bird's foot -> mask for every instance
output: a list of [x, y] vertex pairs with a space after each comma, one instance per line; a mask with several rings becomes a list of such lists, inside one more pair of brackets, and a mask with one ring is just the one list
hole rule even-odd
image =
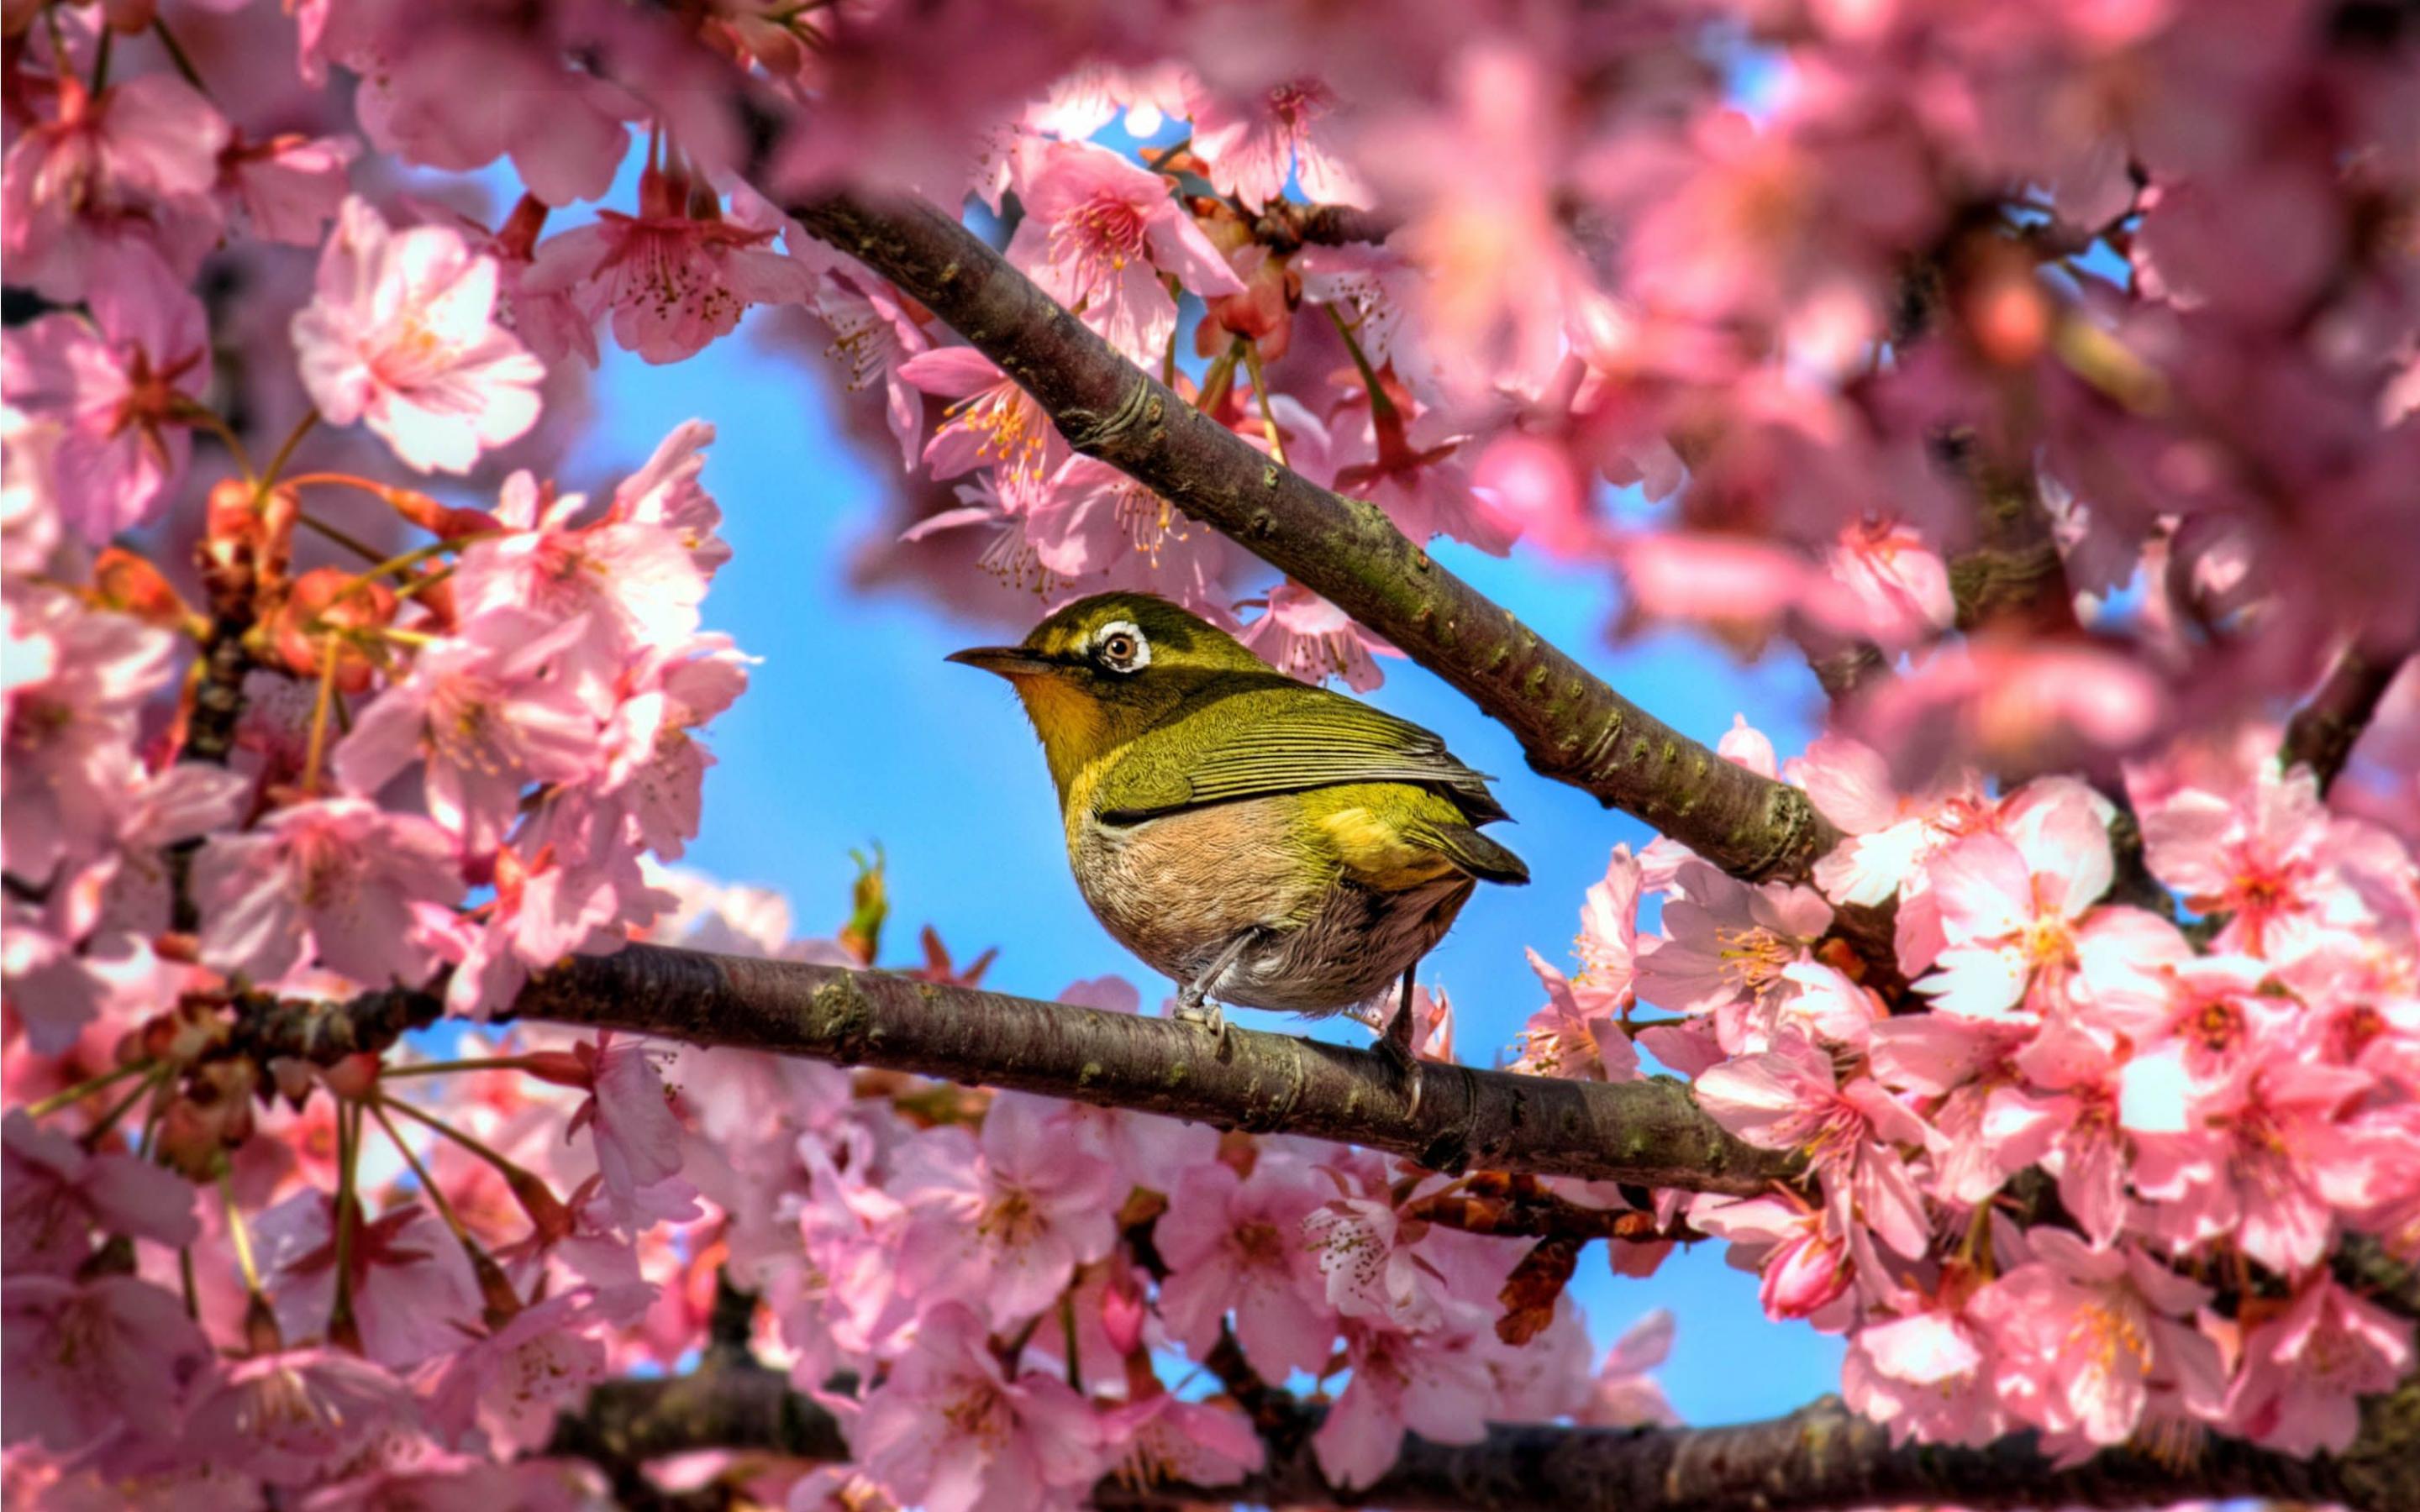
[[1420, 1059], [1413, 1045], [1414, 1025], [1407, 974], [1404, 998], [1398, 1010], [1376, 1041], [1375, 1047], [1392, 1066], [1400, 1079], [1408, 1085], [1406, 1118], [1416, 1118], [1419, 1112], [1423, 1086], [1420, 1072]]
[[1405, 1119], [1416, 1119], [1419, 1111], [1424, 1085], [1420, 1058], [1392, 1035], [1380, 1037], [1374, 1048], [1389, 1062], [1397, 1075], [1407, 1087]]
[[1209, 1001], [1197, 990], [1189, 987], [1180, 991], [1172, 1016], [1176, 1021], [1202, 1026], [1213, 1036], [1216, 1045], [1223, 1051], [1228, 1038], [1228, 1027], [1222, 1006]]

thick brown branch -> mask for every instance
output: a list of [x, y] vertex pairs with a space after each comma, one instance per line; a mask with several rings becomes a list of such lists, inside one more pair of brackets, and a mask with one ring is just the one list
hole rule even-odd
[[2286, 733], [2281, 757], [2288, 764], [2310, 766], [2323, 795], [2340, 774], [2408, 654], [2354, 646], [2343, 653], [2318, 691], [2293, 717]]
[[[2392, 1411], [2409, 1388], [2374, 1404], [2363, 1440], [2347, 1458], [2301, 1461], [2215, 1438], [2180, 1455], [2114, 1449], [2071, 1470], [2055, 1469], [2023, 1434], [1978, 1449], [1891, 1445], [1885, 1431], [1828, 1398], [1782, 1418], [1724, 1427], [1618, 1429], [1531, 1425], [1492, 1427], [1479, 1443], [1453, 1446], [1408, 1437], [1396, 1462], [1374, 1486], [1342, 1494], [1326, 1485], [1309, 1443], [1320, 1412], [1280, 1396], [1262, 1416], [1271, 1459], [1265, 1471], [1234, 1487], [1142, 1486], [1105, 1479], [1093, 1494], [1096, 1506], [1127, 1508], [1211, 1502], [1307, 1506], [1376, 1505], [1457, 1512], [1812, 1512], [1903, 1503], [1948, 1503], [1970, 1508], [2164, 1506], [2180, 1501], [2250, 1496], [2310, 1503], [2337, 1502], [2362, 1512], [2402, 1512], [2417, 1472], [2395, 1460], [2420, 1434]], [[596, 1457], [601, 1448], [624, 1463], [706, 1447], [761, 1451], [817, 1461], [846, 1453], [830, 1418], [768, 1371], [750, 1369], [600, 1386], [582, 1417], [565, 1419], [551, 1451]]]
[[1736, 1140], [1698, 1109], [1684, 1087], [1666, 1079], [1619, 1085], [1585, 1083], [1430, 1063], [1419, 1068], [1419, 1092], [1382, 1055], [1232, 1026], [1222, 1047], [1196, 1026], [835, 967], [635, 945], [612, 957], [574, 957], [530, 984], [514, 1008], [518, 1016], [924, 1074], [1238, 1128], [1353, 1143], [1409, 1158], [1431, 1169], [1524, 1171], [1726, 1193], [1754, 1194], [1793, 1175], [1792, 1160]]
[[887, 276], [995, 362], [1039, 401], [1075, 449], [1110, 463], [1337, 604], [1474, 700], [1520, 738], [1532, 767], [1637, 816], [1742, 878], [1800, 877], [1838, 837], [1802, 793], [1730, 763], [1655, 719], [1407, 540], [1375, 504], [1332, 493], [1273, 461], [1140, 370], [952, 218], [923, 203], [876, 204], [835, 194], [791, 207], [809, 230]]

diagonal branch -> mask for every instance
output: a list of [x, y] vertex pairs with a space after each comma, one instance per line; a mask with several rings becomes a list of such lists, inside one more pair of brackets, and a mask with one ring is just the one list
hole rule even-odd
[[[1340, 1493], [1322, 1477], [1310, 1443], [1322, 1412], [1280, 1395], [1264, 1406], [1259, 1424], [1270, 1451], [1268, 1467], [1240, 1485], [1215, 1487], [1104, 1481], [1092, 1493], [1097, 1507], [1133, 1508], [1236, 1503], [1312, 1507], [1372, 1505], [1446, 1512], [1815, 1512], [1906, 1503], [1947, 1503], [1969, 1508], [2163, 1506], [2187, 1500], [2258, 1497], [2384, 1512], [2409, 1505], [2420, 1458], [2390, 1407], [2415, 1393], [2412, 1385], [2374, 1404], [2364, 1437], [2346, 1458], [2300, 1460], [2215, 1437], [2180, 1455], [2115, 1448], [2072, 1468], [2059, 1469], [2024, 1434], [1978, 1448], [1891, 1444], [1886, 1430], [1828, 1397], [1778, 1419], [1710, 1428], [1606, 1428], [1532, 1425], [1495, 1425], [1474, 1444], [1443, 1444], [1407, 1436], [1396, 1461], [1373, 1486]], [[709, 1447], [761, 1452], [814, 1462], [842, 1458], [846, 1448], [830, 1414], [763, 1367], [740, 1365], [666, 1380], [616, 1381], [596, 1388], [583, 1413], [563, 1419], [550, 1450], [627, 1464]]]
[[834, 193], [789, 207], [808, 230], [882, 273], [991, 359], [1041, 403], [1074, 449], [1109, 463], [1343, 609], [1463, 692], [1518, 736], [1534, 769], [1634, 814], [1743, 879], [1800, 878], [1838, 838], [1803, 793], [1731, 764], [1654, 718], [1406, 539], [1375, 504], [1338, 495], [1273, 461], [1131, 363], [953, 218], [923, 203], [877, 203]]

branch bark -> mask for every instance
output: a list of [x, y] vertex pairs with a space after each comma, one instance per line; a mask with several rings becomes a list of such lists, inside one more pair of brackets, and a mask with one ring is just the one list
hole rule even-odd
[[[1279, 1132], [1370, 1147], [1447, 1173], [1473, 1167], [1747, 1195], [1794, 1177], [1794, 1160], [1744, 1144], [1697, 1108], [1685, 1087], [1664, 1079], [1609, 1086], [1423, 1062], [1416, 1087], [1379, 1054], [1231, 1026], [1222, 1047], [1195, 1026], [866, 971], [635, 945], [613, 956], [571, 958], [530, 983], [514, 1008], [517, 1016], [923, 1074], [1259, 1132]], [[359, 1045], [360, 1036], [318, 1030], [321, 1043]]]
[[[2116, 1448], [2071, 1469], [2057, 1469], [2024, 1434], [1976, 1448], [1890, 1444], [1886, 1431], [1827, 1397], [1783, 1418], [1710, 1428], [1603, 1428], [1536, 1425], [1496, 1425], [1475, 1444], [1441, 1444], [1408, 1436], [1396, 1461], [1375, 1485], [1342, 1493], [1326, 1485], [1309, 1443], [1322, 1412], [1280, 1395], [1254, 1415], [1270, 1452], [1266, 1469], [1239, 1485], [1216, 1487], [1102, 1481], [1092, 1499], [1104, 1509], [1237, 1503], [1313, 1507], [1373, 1505], [1447, 1512], [1809, 1512], [1907, 1503], [1947, 1503], [1968, 1508], [2164, 1506], [2180, 1501], [2251, 1496], [2303, 1503], [2337, 1503], [2361, 1512], [2398, 1512], [2416, 1504], [2412, 1385], [2373, 1403], [2363, 1438], [2346, 1457], [2299, 1460], [2215, 1437], [2180, 1455]], [[822, 1462], [845, 1457], [845, 1445], [829, 1414], [764, 1368], [742, 1365], [661, 1381], [623, 1381], [597, 1387], [584, 1414], [565, 1417], [549, 1450], [628, 1464], [697, 1449], [728, 1448]]]
[[2341, 773], [2352, 751], [2409, 654], [2354, 645], [2343, 653], [2318, 691], [2293, 717], [2288, 727], [2281, 755], [2288, 765], [2305, 764], [2312, 768], [2323, 795]]
[[1746, 881], [1802, 877], [1838, 837], [1802, 792], [1739, 767], [1654, 718], [1406, 539], [1375, 504], [1330, 492], [1273, 461], [1135, 366], [954, 219], [923, 203], [877, 203], [833, 193], [788, 207], [811, 232], [882, 273], [1000, 365], [1044, 407], [1074, 449], [1109, 463], [1345, 609], [1464, 693], [1519, 737], [1533, 769], [1632, 813]]

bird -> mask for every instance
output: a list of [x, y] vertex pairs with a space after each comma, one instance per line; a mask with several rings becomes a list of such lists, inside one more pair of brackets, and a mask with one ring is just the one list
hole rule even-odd
[[1479, 826], [1509, 818], [1482, 775], [1454, 758], [1437, 734], [1366, 703], [1277, 671], [1232, 636], [1164, 597], [1121, 591], [1083, 597], [1048, 615], [1018, 645], [970, 647], [946, 658], [1001, 676], [1013, 686], [1037, 734], [1061, 806], [1071, 869], [1083, 898], [1112, 937], [1178, 986], [1176, 1016], [1205, 1026], [1225, 1045], [1225, 1005], [1321, 1017], [1380, 1001], [1400, 980], [1400, 1003], [1378, 1044], [1400, 1066], [1411, 1065], [1414, 973], [1482, 881], [1515, 886], [1529, 880], [1525, 863]]

